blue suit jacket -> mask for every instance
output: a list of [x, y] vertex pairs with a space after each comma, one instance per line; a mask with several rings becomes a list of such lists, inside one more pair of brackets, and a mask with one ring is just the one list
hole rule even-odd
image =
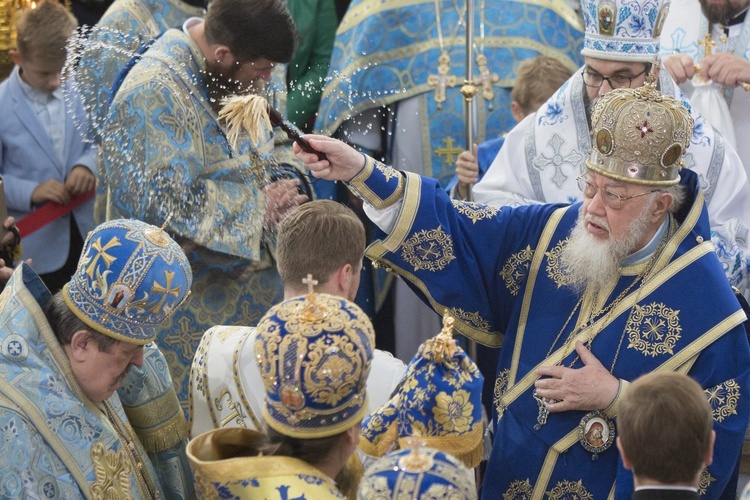
[[[54, 150], [52, 143], [22, 89], [17, 66], [8, 78], [0, 84], [0, 109], [4, 111], [0, 124], [0, 171], [5, 187], [9, 215], [20, 219], [38, 207], [31, 205], [31, 194], [38, 185], [50, 179], [55, 179], [63, 183], [72, 168], [77, 165], [84, 165], [96, 174], [97, 151], [90, 141], [86, 141], [78, 125], [87, 123], [80, 100], [72, 105], [70, 97], [77, 94], [70, 92], [69, 82], [66, 89], [66, 131], [64, 153], [65, 162], [61, 163]], [[69, 214], [27, 236], [23, 235], [23, 259], [33, 258], [33, 268], [40, 274], [59, 270], [67, 260], [70, 236], [69, 231]], [[94, 227], [93, 212], [93, 199], [74, 209], [75, 218], [83, 237]]]

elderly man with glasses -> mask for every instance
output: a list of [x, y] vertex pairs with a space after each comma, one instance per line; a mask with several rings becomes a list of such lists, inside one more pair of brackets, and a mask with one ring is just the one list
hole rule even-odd
[[[567, 82], [534, 114], [528, 117], [508, 134], [503, 147], [483, 178], [473, 189], [473, 201], [499, 206], [535, 203], [574, 202], [582, 199], [575, 179], [584, 169], [584, 161], [592, 142], [590, 134], [591, 110], [596, 102], [611, 90], [619, 88], [636, 88], [643, 85], [659, 51], [659, 35], [669, 9], [669, 0], [652, 1], [638, 0], [584, 0], [582, 4], [586, 28], [583, 54], [586, 65]], [[750, 291], [750, 188], [746, 172], [738, 155], [711, 126], [706, 120], [691, 109], [696, 126], [684, 160], [686, 166], [698, 174], [709, 214], [713, 241], [729, 282], [747, 295]], [[658, 86], [663, 94], [672, 96], [690, 106], [688, 101], [666, 71], [657, 68], [653, 68], [659, 76]]]
[[[657, 91], [653, 80], [641, 88], [612, 90], [602, 97], [592, 111], [592, 147], [586, 155], [582, 202], [498, 208], [451, 199], [435, 180], [399, 171], [364, 156], [339, 141], [321, 136], [308, 136], [312, 147], [327, 154], [328, 160], [319, 161], [315, 154], [297, 153], [315, 177], [347, 182], [350, 189], [365, 200], [365, 213], [380, 229], [366, 256], [400, 275], [438, 314], [453, 314], [457, 331], [489, 346], [501, 347], [494, 388], [493, 417], [495, 435], [482, 489], [482, 498], [630, 498], [633, 489], [632, 474], [621, 466], [615, 445], [617, 407], [631, 380], [651, 371], [684, 372], [700, 383], [712, 405], [717, 442], [713, 462], [703, 473], [699, 484], [704, 498], [734, 498], [739, 458], [750, 413], [750, 349], [742, 322], [746, 318], [713, 251], [707, 212], [697, 174], [682, 164], [693, 134], [694, 120], [682, 102]], [[455, 399], [447, 402], [457, 416], [470, 410], [469, 402]]]

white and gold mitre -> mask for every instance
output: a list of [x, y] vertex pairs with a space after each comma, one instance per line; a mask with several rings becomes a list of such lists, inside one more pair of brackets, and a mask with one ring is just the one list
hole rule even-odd
[[611, 178], [626, 182], [654, 186], [669, 186], [679, 183], [679, 172], [682, 165], [682, 158], [693, 134], [694, 122], [689, 110], [679, 101], [656, 90], [653, 76], [640, 88], [625, 88], [612, 90], [598, 100], [592, 114], [592, 146], [585, 164], [589, 169]]

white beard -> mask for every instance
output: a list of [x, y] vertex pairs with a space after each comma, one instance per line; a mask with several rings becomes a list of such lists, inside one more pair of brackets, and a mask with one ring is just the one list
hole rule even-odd
[[[613, 239], [610, 232], [610, 237], [604, 241], [599, 240], [585, 228], [585, 223], [581, 208], [577, 222], [571, 233], [569, 242], [563, 249], [560, 257], [564, 273], [571, 281], [570, 285], [579, 293], [588, 290], [598, 294], [614, 278], [619, 277], [621, 261], [626, 257], [638, 250], [636, 246], [642, 240], [649, 228], [648, 220], [653, 199], [645, 204], [642, 212], [630, 223], [626, 235], [618, 240]], [[604, 219], [589, 214], [584, 218], [610, 231], [609, 225]]]

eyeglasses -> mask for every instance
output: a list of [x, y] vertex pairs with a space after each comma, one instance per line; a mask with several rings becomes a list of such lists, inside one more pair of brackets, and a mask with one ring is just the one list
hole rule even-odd
[[633, 80], [639, 77], [648, 71], [648, 65], [643, 71], [638, 74], [631, 77], [620, 75], [614, 75], [609, 77], [605, 77], [597, 73], [592, 73], [586, 70], [588, 68], [583, 68], [582, 72], [583, 80], [585, 85], [594, 88], [600, 88], [605, 80], [612, 89], [625, 88], [630, 88]]
[[617, 210], [621, 209], [624, 202], [628, 200], [656, 192], [660, 192], [663, 190], [657, 189], [651, 190], [630, 196], [623, 196], [612, 192], [606, 189], [601, 189], [586, 178], [587, 173], [583, 173], [576, 178], [580, 190], [582, 191], [585, 198], [592, 199], [598, 191], [604, 204], [613, 209]]

